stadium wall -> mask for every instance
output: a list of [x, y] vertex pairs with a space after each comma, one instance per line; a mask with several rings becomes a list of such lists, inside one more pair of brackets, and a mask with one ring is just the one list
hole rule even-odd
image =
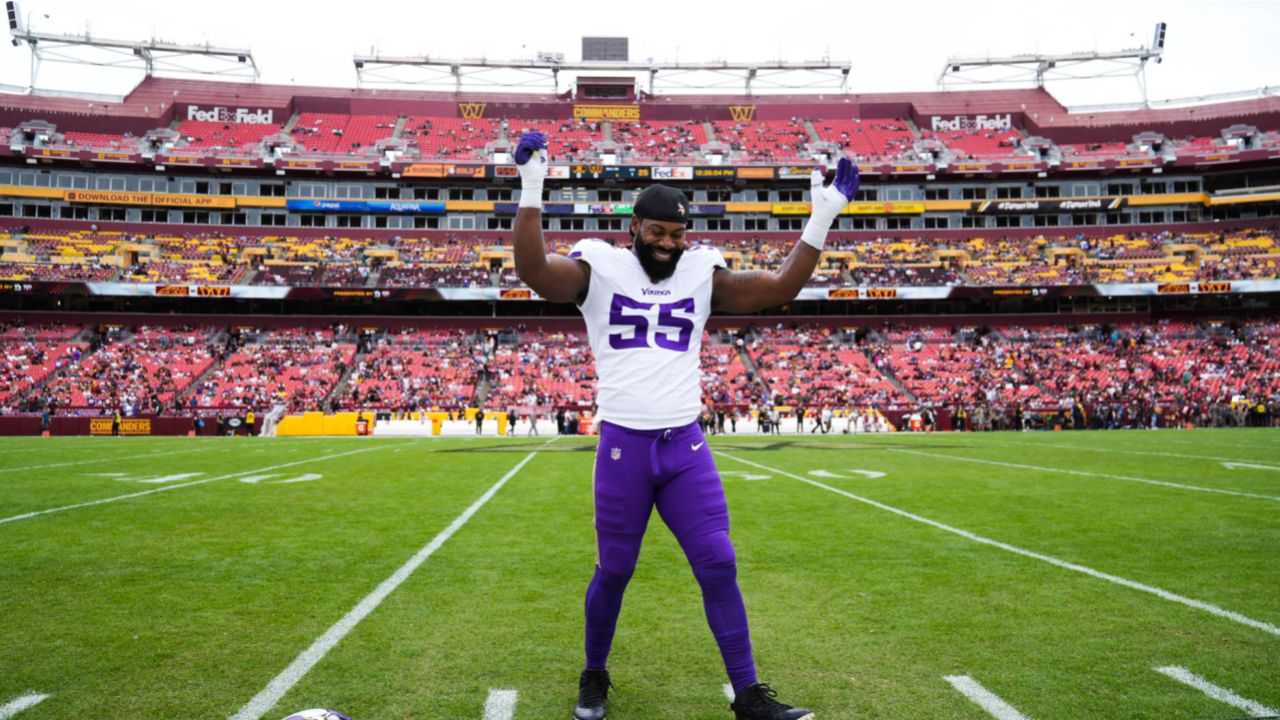
[[[195, 429], [193, 417], [172, 417], [140, 416], [123, 419], [121, 436], [186, 436]], [[50, 423], [50, 434], [54, 436], [66, 436], [111, 435], [111, 416], [102, 415], [93, 417], [87, 416], [53, 416]], [[41, 435], [39, 415], [23, 415], [19, 416], [0, 416], [0, 436]], [[206, 432], [212, 435], [212, 430], [207, 427]]]

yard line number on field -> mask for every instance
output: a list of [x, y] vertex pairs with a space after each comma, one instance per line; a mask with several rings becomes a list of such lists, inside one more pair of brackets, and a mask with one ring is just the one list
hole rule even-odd
[[303, 459], [283, 464], [181, 483], [138, 492], [21, 514], [0, 519], [0, 524], [8, 523], [54, 513], [80, 508], [94, 506], [207, 483], [223, 479], [233, 478], [266, 471], [281, 469], [298, 465], [328, 460], [382, 449], [390, 446], [379, 445], [325, 456]]

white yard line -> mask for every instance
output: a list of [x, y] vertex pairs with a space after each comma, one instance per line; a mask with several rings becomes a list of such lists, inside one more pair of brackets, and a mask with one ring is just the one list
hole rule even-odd
[[732, 703], [735, 699], [736, 696], [734, 692], [732, 684], [728, 683], [725, 683], [722, 689], [725, 697]]
[[[109, 462], [128, 461], [139, 458], [154, 457], [184, 453], [198, 452], [213, 449], [229, 449], [230, 446], [211, 446], [205, 447], [185, 448], [141, 454], [114, 455], [106, 457], [101, 456], [86, 460], [19, 467], [0, 467], [0, 473], [4, 473], [25, 471]], [[57, 452], [56, 448], [51, 447], [49, 452]]]
[[736, 457], [717, 450], [716, 454], [738, 462], [782, 475], [917, 522], [954, 534], [972, 541], [993, 547], [1135, 590], [1143, 592], [1259, 630], [1273, 636], [1280, 637], [1280, 627], [1236, 613], [1206, 602], [1183, 596], [1152, 586], [1103, 572], [1081, 565], [991, 539], [863, 497], [856, 495], [805, 477]]
[[1201, 492], [1280, 502], [1280, 496], [1275, 496], [1176, 483], [1135, 477], [1051, 467], [1039, 466], [984, 459], [897, 448], [892, 448], [890, 451], [927, 457], [1023, 469], [1117, 480]]
[[484, 711], [483, 720], [512, 720], [518, 700], [518, 693], [514, 690], [491, 690], [487, 698]]
[[183, 483], [91, 501], [25, 513], [0, 519], [0, 524], [8, 523], [54, 513], [86, 507], [94, 506], [207, 483], [215, 481], [274, 470], [382, 449], [392, 445], [380, 445], [371, 447], [324, 456], [304, 459], [268, 467], [259, 468]]
[[0, 720], [7, 720], [21, 712], [37, 705], [49, 697], [51, 695], [39, 693], [28, 693], [4, 705], [0, 706]]
[[[1268, 438], [1260, 438], [1259, 442], [1255, 444], [1242, 444], [1223, 442], [1216, 438], [1211, 443], [1216, 446], [1227, 447], [1248, 450], [1255, 450], [1265, 449], [1263, 445], [1273, 442], [1280, 442], [1280, 434], [1272, 430], [1270, 434], [1276, 437]], [[1179, 445], [1199, 447], [1204, 447], [1204, 443], [1188, 442], [1190, 441], [1171, 439], [1165, 437], [1160, 442]]]
[[[375, 609], [438, 549], [460, 529], [513, 477], [537, 455], [537, 450], [528, 454], [451, 523], [345, 615], [321, 635], [288, 666], [236, 713], [231, 716], [231, 720], [258, 720], [275, 706], [283, 696], [317, 664], [359, 623]], [[554, 437], [545, 443], [544, 447], [555, 441]]]
[[980, 707], [997, 720], [1029, 720], [1027, 717], [969, 676], [943, 676], [945, 680], [968, 699]]
[[1214, 456], [1187, 454], [1162, 451], [1149, 451], [1113, 448], [1081, 446], [1045, 442], [1037, 440], [1027, 442], [999, 443], [1001, 447], [1021, 447], [1027, 449], [1032, 449], [1040, 447], [1048, 447], [1078, 451], [1082, 451], [1165, 457], [1173, 457], [1187, 459], [1195, 459], [1212, 461], [1245, 462], [1248, 458]]
[[1196, 689], [1216, 700], [1230, 705], [1246, 712], [1251, 716], [1275, 716], [1280, 715], [1280, 711], [1243, 697], [1230, 690], [1214, 684], [1182, 667], [1176, 666], [1155, 667], [1155, 671], [1172, 679]]

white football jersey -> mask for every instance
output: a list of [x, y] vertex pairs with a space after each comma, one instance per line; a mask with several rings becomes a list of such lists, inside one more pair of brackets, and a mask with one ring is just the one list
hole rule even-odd
[[569, 256], [591, 265], [589, 292], [579, 309], [585, 320], [598, 374], [597, 405], [601, 419], [631, 429], [648, 430], [678, 427], [695, 421], [701, 413], [700, 351], [704, 327], [711, 310], [712, 278], [716, 268], [727, 266], [719, 250], [708, 246], [691, 245], [683, 253], [672, 276], [658, 283], [651, 282], [633, 251], [602, 240], [584, 239], [575, 244]]

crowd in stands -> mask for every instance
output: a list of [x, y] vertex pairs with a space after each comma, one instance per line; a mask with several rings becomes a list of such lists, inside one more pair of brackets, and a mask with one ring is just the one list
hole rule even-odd
[[356, 353], [356, 344], [344, 341], [334, 332], [316, 332], [300, 329], [296, 332], [250, 331], [233, 333], [223, 341], [218, 364], [196, 383], [185, 404], [192, 410], [207, 408], [270, 408], [280, 404], [285, 405], [290, 413], [324, 408], [325, 402], [349, 367]]
[[764, 384], [767, 404], [796, 407], [827, 406], [899, 406], [909, 402], [902, 392], [872, 366], [872, 359], [859, 350], [848, 334], [817, 326], [794, 328], [778, 325], [752, 331], [745, 351], [755, 365]]
[[75, 362], [69, 363], [41, 388], [40, 399], [47, 407], [91, 414], [104, 414], [119, 409], [125, 414], [155, 414], [174, 409], [177, 397], [213, 364], [215, 357], [210, 342], [212, 327], [166, 328], [141, 326], [131, 333], [115, 328], [95, 333], [87, 352], [80, 353]]
[[[1124, 323], [964, 326], [886, 323], [840, 328], [810, 324], [776, 324], [705, 335], [701, 357], [703, 397], [709, 411], [809, 413], [871, 410], [897, 415], [924, 410], [950, 419], [945, 425], [961, 429], [1013, 429], [1046, 423], [1080, 428], [1236, 425], [1276, 422], [1280, 404], [1280, 321], [1213, 320]], [[348, 327], [267, 329], [244, 327], [79, 326], [53, 324], [0, 326], [0, 411], [98, 415], [197, 414], [243, 409], [408, 411], [476, 407], [548, 417], [558, 409], [590, 410], [595, 394], [594, 364], [584, 333], [515, 328], [499, 331], [392, 329], [354, 333]]]
[[[452, 232], [374, 240], [347, 236], [310, 237], [227, 235], [207, 232], [181, 236], [72, 231], [62, 234], [43, 232], [20, 236], [28, 246], [21, 261], [0, 262], [0, 280], [66, 280], [219, 285], [234, 284], [351, 287], [520, 287], [513, 270], [489, 270], [485, 253], [510, 254], [509, 240], [488, 241]], [[985, 234], [966, 238], [897, 237], [857, 238], [833, 233], [828, 242], [829, 259], [809, 283], [813, 287], [869, 286], [1044, 285], [1270, 279], [1280, 277], [1280, 251], [1274, 227], [1211, 233], [1130, 233], [1098, 238], [1048, 234], [1027, 237]], [[693, 237], [718, 246], [739, 269], [772, 269], [780, 266], [796, 243], [792, 233], [727, 238]], [[564, 252], [568, 244], [549, 237], [553, 251]]]
[[450, 409], [472, 407], [475, 400], [477, 370], [484, 366], [486, 342], [471, 333], [460, 331], [423, 331], [405, 330], [368, 339], [365, 344], [367, 351], [356, 363], [345, 391], [335, 402], [336, 407], [344, 409], [374, 408], [399, 411], [439, 408]]
[[469, 267], [443, 267], [414, 265], [402, 267], [388, 267], [380, 270], [378, 286], [389, 288], [438, 287], [489, 287], [491, 283], [491, 273], [488, 269]]
[[79, 361], [88, 348], [88, 343], [72, 341], [84, 329], [77, 325], [0, 323], [0, 410], [17, 407], [23, 395], [46, 378]]
[[487, 362], [490, 406], [504, 409], [509, 407], [546, 408], [566, 406], [589, 407], [593, 402], [595, 391], [594, 358], [583, 334], [532, 332], [527, 330], [513, 335], [497, 345]]

